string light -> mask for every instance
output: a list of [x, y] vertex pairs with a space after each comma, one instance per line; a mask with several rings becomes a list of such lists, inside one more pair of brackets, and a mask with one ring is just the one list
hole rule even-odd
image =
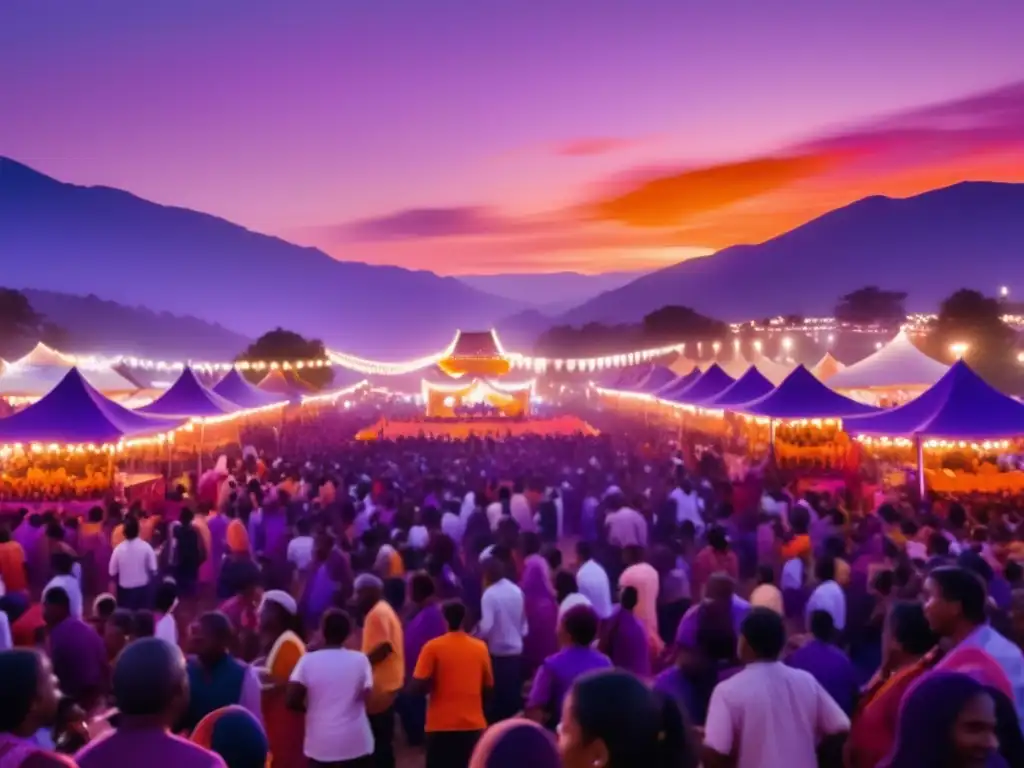
[[[925, 439], [922, 444], [924, 448], [931, 450], [971, 450], [977, 452], [988, 452], [1007, 451], [1011, 446], [1011, 440], [995, 440], [973, 441], [938, 439]], [[910, 448], [915, 446], [915, 441], [911, 439], [902, 437], [889, 437], [883, 436], [877, 437], [862, 435], [858, 435], [855, 440], [868, 446], [886, 448], [892, 447], [899, 448]]]
[[363, 380], [353, 385], [329, 392], [310, 395], [303, 395], [301, 399], [302, 406], [327, 402], [335, 402], [340, 397], [354, 393], [360, 389], [369, 385], [369, 380]]

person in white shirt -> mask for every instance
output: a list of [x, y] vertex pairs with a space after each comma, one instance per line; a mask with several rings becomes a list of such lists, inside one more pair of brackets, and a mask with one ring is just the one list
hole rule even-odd
[[496, 532], [502, 519], [509, 513], [511, 497], [511, 493], [507, 487], [503, 487], [499, 489], [498, 500], [488, 505], [486, 509], [486, 514], [492, 532]]
[[157, 562], [153, 548], [146, 542], [139, 538], [139, 522], [133, 517], [128, 517], [123, 524], [124, 540], [113, 549], [109, 564], [109, 574], [114, 584], [118, 606], [132, 610], [141, 610], [149, 607], [150, 597], [150, 583], [157, 570]]
[[517, 482], [509, 503], [509, 508], [511, 516], [519, 526], [521, 532], [535, 532], [537, 529], [530, 503], [525, 495], [523, 482]]
[[704, 768], [817, 768], [819, 751], [827, 765], [840, 765], [842, 744], [850, 727], [850, 719], [810, 673], [787, 666], [778, 660], [786, 642], [783, 618], [769, 608], [753, 607], [742, 623], [738, 652], [746, 668], [715, 687], [710, 700], [705, 726], [703, 761]]
[[64, 590], [67, 594], [69, 599], [70, 613], [73, 618], [83, 619], [83, 596], [79, 580], [72, 574], [75, 563], [74, 557], [69, 553], [64, 551], [57, 551], [51, 557], [51, 565], [56, 575], [46, 584], [42, 593], [44, 597], [51, 588], [58, 587]]
[[441, 520], [441, 529], [442, 533], [449, 537], [457, 545], [461, 544], [465, 528], [465, 521], [460, 515], [450, 510], [443, 512]]
[[703, 500], [693, 488], [688, 480], [682, 479], [668, 497], [675, 503], [676, 513], [676, 522], [679, 526], [685, 521], [690, 521], [694, 526], [695, 532], [699, 537], [707, 527], [701, 513], [704, 507]]
[[636, 546], [643, 548], [647, 547], [648, 528], [647, 521], [641, 513], [625, 505], [621, 495], [615, 495], [609, 501], [609, 508], [615, 510], [605, 515], [605, 524], [609, 544], [621, 548]]
[[154, 636], [176, 646], [179, 644], [179, 637], [177, 621], [175, 610], [178, 604], [177, 593], [177, 587], [173, 579], [166, 579], [157, 586], [154, 602], [154, 606], [157, 618], [154, 630]]
[[493, 723], [513, 716], [522, 709], [523, 668], [522, 663], [523, 640], [529, 630], [525, 610], [524, 595], [520, 588], [506, 577], [508, 566], [498, 558], [490, 557], [483, 564], [484, 589], [481, 600], [481, 618], [477, 628], [477, 635], [486, 642], [491, 656], [494, 679], [494, 690], [487, 708], [488, 721]]
[[612, 615], [613, 609], [609, 577], [603, 567], [593, 559], [591, 543], [580, 540], [576, 546], [577, 562], [580, 564], [576, 574], [576, 580], [579, 593], [588, 599], [599, 619], [603, 620], [607, 619]]
[[296, 523], [296, 536], [288, 542], [286, 554], [287, 561], [294, 567], [296, 576], [300, 576], [308, 570], [313, 560], [314, 548], [314, 539], [311, 534], [310, 521], [306, 518], [300, 518]]
[[810, 627], [810, 617], [814, 611], [825, 611], [831, 615], [836, 630], [842, 632], [845, 627], [847, 610], [845, 593], [842, 588], [835, 580], [835, 561], [831, 558], [823, 558], [816, 563], [815, 574], [819, 583], [808, 599], [805, 610], [806, 627]]
[[305, 713], [304, 755], [315, 765], [344, 764], [362, 759], [368, 760], [374, 751], [374, 739], [366, 709], [373, 685], [371, 665], [367, 655], [344, 647], [351, 630], [351, 622], [347, 614], [338, 609], [328, 609], [321, 620], [322, 648], [302, 656], [291, 675], [286, 693], [287, 706], [292, 710]]

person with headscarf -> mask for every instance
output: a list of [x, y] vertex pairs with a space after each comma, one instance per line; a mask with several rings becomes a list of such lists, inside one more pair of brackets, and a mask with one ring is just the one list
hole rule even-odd
[[[261, 725], [246, 709], [236, 705], [232, 705], [214, 711], [201, 720], [191, 735], [192, 742], [220, 756], [228, 768], [271, 768], [268, 738]], [[281, 762], [286, 766], [299, 764]]]
[[535, 553], [525, 559], [520, 585], [523, 595], [529, 633], [523, 638], [523, 649], [524, 677], [529, 678], [546, 659], [558, 649], [557, 633], [559, 609], [551, 579], [549, 566], [541, 555]]
[[0, 678], [3, 682], [4, 695], [0, 697], [0, 768], [21, 768], [26, 765], [35, 768], [74, 768], [75, 762], [54, 752], [41, 748], [35, 739], [37, 733], [52, 726], [57, 716], [60, 693], [51, 666], [46, 656], [36, 651], [19, 649], [0, 652]]
[[551, 734], [532, 721], [521, 718], [513, 718], [494, 725], [487, 729], [475, 747], [469, 763], [469, 768], [521, 768], [525, 766], [532, 768], [563, 768], [556, 743]]
[[577, 678], [593, 670], [610, 668], [613, 662], [604, 654], [592, 647], [598, 635], [599, 620], [591, 607], [581, 605], [569, 609], [559, 622], [559, 635], [561, 650], [546, 658], [534, 677], [525, 706], [526, 717], [553, 728], [561, 718], [563, 700]]
[[594, 671], [577, 679], [564, 702], [559, 732], [559, 747], [563, 768], [640, 768], [697, 768], [698, 753], [684, 716], [673, 700], [651, 690], [635, 676], [621, 670]]
[[619, 577], [618, 583], [620, 591], [628, 587], [634, 588], [637, 595], [637, 603], [633, 612], [636, 618], [644, 627], [650, 647], [651, 658], [659, 657], [664, 647], [658, 630], [657, 603], [660, 583], [657, 571], [648, 563], [643, 561], [643, 548], [636, 546], [625, 547], [622, 558], [627, 565]]
[[222, 758], [210, 751], [171, 733], [171, 728], [188, 705], [190, 694], [185, 662], [180, 649], [156, 638], [146, 638], [127, 646], [118, 659], [113, 676], [113, 691], [119, 714], [116, 729], [88, 744], [74, 756], [81, 768], [227, 768]]
[[934, 766], [949, 768], [1004, 768], [1008, 765], [998, 752], [996, 704], [982, 683], [965, 674], [948, 672], [933, 672], [921, 680], [908, 694], [899, 714], [895, 746], [889, 756], [880, 764], [880, 768], [923, 768]]
[[287, 592], [271, 590], [264, 593], [259, 612], [259, 628], [260, 656], [252, 664], [260, 672], [262, 683], [261, 707], [271, 754], [271, 766], [284, 767], [301, 764], [303, 760], [304, 719], [301, 714], [288, 708], [286, 698], [287, 685], [293, 671], [306, 652], [306, 647], [302, 640], [302, 625], [298, 615], [298, 604]]

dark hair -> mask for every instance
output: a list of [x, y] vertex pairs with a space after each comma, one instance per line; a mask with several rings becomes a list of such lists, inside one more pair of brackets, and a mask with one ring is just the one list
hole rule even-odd
[[559, 603], [569, 595], [578, 592], [578, 585], [575, 575], [568, 571], [560, 570], [555, 575], [554, 582], [554, 586], [556, 593], [556, 598]]
[[886, 569], [875, 574], [872, 585], [876, 591], [883, 596], [888, 597], [892, 592], [894, 585], [894, 574], [892, 570]]
[[830, 613], [824, 610], [813, 610], [810, 616], [809, 628], [813, 636], [818, 640], [824, 642], [831, 642], [835, 634], [835, 625], [833, 617]]
[[707, 543], [712, 549], [718, 552], [723, 552], [728, 549], [728, 541], [726, 533], [724, 529], [715, 525], [707, 532]]
[[835, 581], [835, 560], [830, 557], [825, 557], [817, 561], [815, 572], [816, 577], [819, 582]]
[[928, 548], [933, 555], [943, 557], [948, 555], [951, 547], [949, 539], [942, 532], [936, 531], [929, 536]]
[[413, 602], [420, 603], [436, 594], [436, 588], [434, 580], [430, 575], [424, 572], [418, 572], [413, 574], [410, 580], [409, 585], [410, 596]]
[[458, 631], [463, 628], [467, 612], [465, 605], [461, 601], [453, 600], [445, 603], [442, 607], [442, 612], [448, 627], [449, 631]]
[[581, 539], [576, 545], [576, 553], [579, 566], [588, 560], [592, 559], [593, 551], [591, 544], [587, 541]]
[[773, 568], [769, 565], [760, 565], [757, 570], [757, 582], [759, 585], [774, 584], [775, 578]]
[[1024, 578], [1024, 568], [1021, 564], [1014, 560], [1009, 560], [1004, 567], [1004, 578], [1012, 584]]
[[638, 592], [636, 588], [632, 586], [627, 586], [622, 591], [620, 595], [620, 604], [622, 608], [628, 611], [632, 611], [638, 605]]
[[986, 584], [990, 583], [994, 577], [994, 571], [990, 564], [978, 553], [970, 550], [962, 553], [957, 560], [957, 565], [975, 574]]
[[761, 607], [753, 607], [741, 623], [741, 633], [750, 648], [759, 659], [766, 660], [774, 660], [778, 658], [785, 645], [786, 635], [782, 617], [770, 609]]
[[552, 572], [557, 571], [561, 568], [563, 561], [563, 557], [561, 551], [556, 547], [552, 546], [545, 549], [542, 554]]
[[114, 613], [117, 608], [116, 600], [112, 595], [108, 595], [96, 600], [94, 604], [94, 610], [97, 616], [104, 619], [108, 618]]
[[893, 604], [889, 612], [888, 619], [890, 631], [894, 640], [903, 648], [906, 653], [918, 656], [922, 655], [936, 645], [938, 639], [929, 626], [923, 607], [920, 602], [906, 601], [901, 601]]
[[131, 540], [137, 538], [140, 532], [140, 528], [138, 520], [132, 516], [128, 516], [123, 523], [123, 534], [126, 540]]
[[521, 534], [520, 541], [520, 545], [524, 556], [528, 556], [540, 553], [542, 546], [542, 542], [540, 536], [536, 532], [530, 531], [526, 531]]
[[103, 508], [99, 506], [92, 506], [87, 514], [88, 521], [92, 523], [100, 523], [103, 521], [104, 513]]
[[982, 624], [986, 618], [986, 588], [977, 574], [960, 567], [941, 567], [932, 571], [929, 576], [937, 585], [942, 596], [946, 601], [959, 603], [963, 614], [964, 618], [974, 624]]
[[177, 599], [178, 591], [175, 582], [165, 580], [158, 585], [155, 593], [154, 602], [156, 609], [162, 613], [168, 612], [172, 607]]
[[350, 618], [346, 612], [337, 608], [329, 608], [324, 614], [321, 620], [321, 631], [325, 642], [331, 645], [342, 645], [347, 639], [351, 631], [352, 624]]
[[56, 573], [66, 575], [71, 573], [76, 559], [69, 552], [61, 550], [53, 553], [50, 558], [51, 566]]
[[589, 647], [594, 641], [598, 632], [598, 617], [592, 608], [586, 605], [577, 605], [567, 610], [562, 619], [562, 624], [566, 633], [576, 646]]
[[33, 650], [15, 649], [0, 652], [0, 677], [4, 682], [4, 695], [0, 697], [0, 733], [12, 733], [21, 727], [31, 710], [34, 701], [39, 692], [39, 681], [41, 661], [41, 655]]
[[129, 609], [117, 608], [111, 613], [108, 623], [112, 626], [117, 628], [122, 634], [127, 635], [131, 634], [133, 627], [133, 614]]
[[61, 607], [70, 610], [70, 599], [66, 590], [61, 587], [54, 587], [47, 589], [43, 597], [43, 604]]
[[674, 701], [651, 690], [635, 676], [623, 670], [601, 670], [581, 676], [573, 685], [573, 700], [575, 719], [579, 724], [585, 744], [601, 738], [608, 753], [607, 768], [697, 768], [698, 756], [695, 746], [690, 742], [689, 731], [683, 714]]
[[189, 508], [183, 508], [179, 516], [179, 521], [182, 526], [187, 526], [191, 524], [195, 517], [194, 512]]
[[136, 638], [153, 637], [155, 634], [155, 616], [151, 611], [145, 610], [138, 610], [133, 615], [131, 635]]

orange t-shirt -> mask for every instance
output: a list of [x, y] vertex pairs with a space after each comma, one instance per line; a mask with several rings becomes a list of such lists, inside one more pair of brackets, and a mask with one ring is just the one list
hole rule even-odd
[[403, 687], [405, 671], [403, 630], [400, 619], [389, 604], [385, 600], [381, 600], [367, 613], [362, 636], [362, 652], [368, 654], [381, 643], [390, 642], [393, 651], [388, 657], [373, 668], [374, 689], [368, 707], [371, 713], [387, 707], [394, 695]]
[[810, 554], [811, 550], [811, 544], [809, 535], [797, 535], [790, 541], [782, 546], [781, 551], [783, 558], [787, 560], [800, 557], [804, 557]]
[[21, 544], [13, 540], [0, 545], [0, 575], [7, 590], [11, 592], [19, 592], [27, 590], [28, 585], [25, 569], [25, 554]]
[[426, 732], [484, 730], [487, 726], [483, 708], [483, 689], [493, 687], [494, 682], [490, 656], [485, 643], [462, 632], [449, 632], [426, 643], [421, 651], [414, 670], [414, 679], [433, 681], [428, 700], [426, 719]]

